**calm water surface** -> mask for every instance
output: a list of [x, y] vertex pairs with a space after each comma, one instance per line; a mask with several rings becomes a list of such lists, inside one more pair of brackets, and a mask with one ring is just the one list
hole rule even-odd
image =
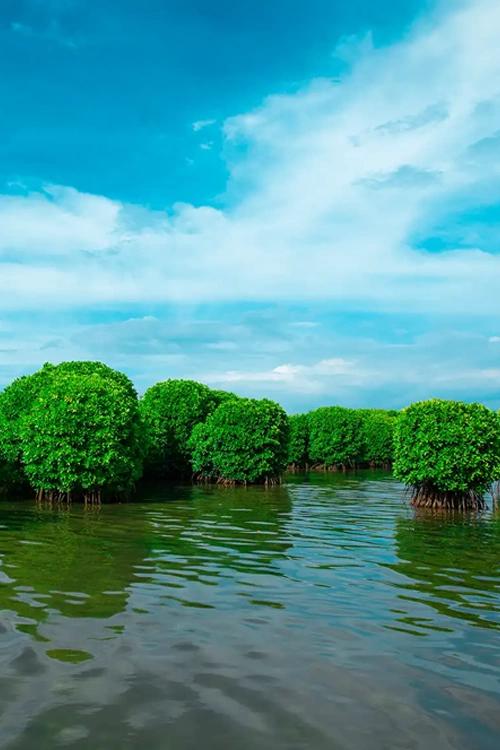
[[490, 511], [478, 517], [416, 515], [404, 502], [400, 486], [384, 474], [294, 477], [277, 489], [156, 488], [144, 492], [141, 501], [88, 511], [77, 505], [66, 511], [37, 507], [29, 501], [0, 503], [0, 747], [12, 750], [41, 750], [63, 747], [93, 750], [224, 748], [239, 750], [442, 749], [487, 750], [500, 747], [500, 516]]

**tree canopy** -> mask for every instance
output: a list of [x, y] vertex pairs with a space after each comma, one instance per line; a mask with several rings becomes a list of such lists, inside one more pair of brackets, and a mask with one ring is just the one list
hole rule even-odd
[[[56, 366], [47, 363], [34, 374], [17, 379], [0, 394], [0, 484], [10, 489], [30, 484], [39, 492], [46, 492], [74, 494], [110, 490], [120, 492], [130, 487], [140, 474], [144, 439], [139, 417], [136, 392], [128, 377], [100, 362], [64, 362]], [[131, 471], [118, 469], [118, 452], [123, 462], [133, 464]], [[107, 464], [109, 472], [103, 471], [102, 464]]]
[[128, 492], [142, 473], [142, 452], [143, 436], [137, 401], [127, 384], [99, 369], [63, 367], [52, 371], [42, 384], [28, 412], [22, 420], [20, 432], [23, 465], [29, 482], [39, 493], [48, 494], [91, 497], [104, 493], [119, 497]]
[[414, 502], [421, 504], [482, 505], [482, 496], [493, 480], [499, 477], [500, 447], [500, 422], [497, 414], [481, 404], [434, 399], [415, 403], [403, 410], [397, 420], [395, 434], [395, 452], [394, 475], [414, 490]]
[[148, 444], [145, 469], [148, 476], [159, 478], [190, 476], [192, 472], [191, 463], [191, 450], [188, 443], [193, 429], [198, 423], [202, 422], [225, 400], [230, 399], [232, 395], [221, 391], [213, 391], [205, 385], [195, 381], [170, 379], [156, 384], [147, 390], [140, 403], [140, 411], [147, 430]]
[[344, 468], [353, 467], [361, 460], [363, 449], [362, 416], [355, 410], [337, 406], [321, 407], [311, 412], [308, 417], [309, 425], [309, 456], [312, 463], [327, 466], [343, 467]]
[[278, 481], [286, 465], [288, 433], [288, 421], [286, 413], [277, 403], [266, 399], [261, 400], [242, 398], [225, 400], [205, 421], [194, 428], [189, 444], [192, 452], [193, 470], [200, 478], [232, 483], [260, 482], [265, 483]]
[[396, 418], [394, 412], [375, 409], [363, 409], [358, 411], [362, 418], [362, 434], [363, 440], [362, 457], [362, 463], [371, 466], [390, 466], [392, 462], [394, 453], [394, 433]]
[[46, 372], [45, 367], [35, 373], [15, 379], [7, 388], [0, 393], [0, 489], [21, 489], [27, 482], [23, 464], [21, 436], [21, 428], [23, 420], [29, 412], [39, 391], [46, 379]]
[[287, 460], [287, 464], [292, 467], [299, 468], [304, 468], [308, 462], [309, 440], [309, 435], [308, 414], [296, 414], [289, 417], [289, 434]]
[[243, 483], [278, 481], [286, 465], [299, 469], [347, 469], [368, 466], [389, 466], [394, 462], [394, 474], [412, 489], [414, 503], [481, 506], [483, 493], [493, 480], [500, 478], [500, 417], [482, 405], [436, 399], [411, 405], [402, 412], [378, 409], [354, 409], [331, 405], [288, 417], [280, 406], [271, 400], [245, 398], [189, 380], [169, 379], [150, 387], [138, 403], [136, 390], [127, 376], [97, 361], [74, 361], [54, 365], [47, 363], [34, 374], [15, 379], [0, 395], [0, 490], [30, 487], [43, 495], [77, 497], [124, 496], [143, 474], [148, 478], [196, 478], [209, 481]]

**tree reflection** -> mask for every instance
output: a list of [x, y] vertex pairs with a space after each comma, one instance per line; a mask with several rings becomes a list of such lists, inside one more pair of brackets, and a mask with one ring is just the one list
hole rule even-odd
[[[497, 595], [500, 582], [500, 517], [487, 518], [479, 516], [435, 516], [417, 513], [413, 518], [400, 518], [396, 520], [395, 540], [399, 561], [389, 567], [404, 577], [404, 581], [397, 584], [400, 589], [399, 599], [403, 601], [427, 604], [442, 616], [461, 619], [484, 628], [500, 629]], [[411, 617], [402, 618], [402, 622], [411, 622]], [[431, 627], [439, 628], [439, 623], [435, 622]]]
[[22, 513], [16, 505], [10, 514], [5, 505], [3, 519], [6, 527], [0, 535], [0, 561], [4, 580], [0, 590], [0, 609], [16, 613], [16, 628], [40, 639], [39, 626], [55, 617], [108, 619], [124, 611], [135, 585], [153, 597], [158, 596], [157, 586], [163, 589], [159, 594], [162, 598], [177, 599], [188, 606], [203, 606], [196, 598], [195, 589], [173, 597], [172, 589], [185, 589], [192, 583], [215, 584], [232, 572], [254, 574], [276, 572], [276, 562], [285, 557], [289, 544], [284, 528], [292, 506], [286, 488], [249, 488], [175, 487], [164, 483], [143, 488], [137, 502], [86, 511], [83, 507], [75, 505], [64, 511], [23, 505]]
[[[127, 514], [120, 515], [121, 506], [110, 510], [86, 512], [82, 507], [74, 506], [66, 510], [40, 509], [23, 512], [21, 521], [18, 514], [5, 512], [2, 519], [7, 527], [2, 535], [1, 559], [4, 582], [0, 589], [0, 608], [14, 612], [21, 618], [29, 619], [38, 625], [47, 620], [49, 613], [55, 612], [65, 617], [108, 618], [124, 610], [129, 594], [128, 590], [135, 568], [147, 553], [146, 521], [134, 517], [132, 525]], [[30, 630], [29, 626], [19, 629]]]
[[[185, 582], [196, 581], [212, 583], [234, 571], [241, 573], [274, 573], [279, 560], [284, 558], [292, 543], [285, 530], [291, 511], [291, 500], [286, 487], [243, 487], [229, 488], [196, 486], [174, 490], [158, 485], [149, 488], [145, 494], [150, 501], [148, 518], [154, 529], [154, 538], [151, 552], [155, 571], [169, 575], [171, 585], [183, 587]], [[189, 498], [190, 502], [175, 503], [176, 493]], [[169, 504], [150, 502], [164, 500], [167, 492]]]

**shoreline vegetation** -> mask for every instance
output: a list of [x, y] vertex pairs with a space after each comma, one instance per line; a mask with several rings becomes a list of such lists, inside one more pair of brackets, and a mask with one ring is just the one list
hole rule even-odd
[[92, 506], [106, 500], [128, 499], [139, 480], [185, 480], [223, 485], [279, 484], [285, 471], [349, 471], [366, 467], [392, 469], [394, 476], [408, 487], [413, 506], [454, 510], [482, 510], [485, 492], [500, 478], [500, 415], [482, 405], [435, 399], [413, 404], [402, 411], [324, 406], [305, 414], [287, 415], [281, 406], [272, 400], [245, 398], [192, 381], [170, 379], [151, 386], [140, 400], [129, 377], [99, 362], [46, 363], [37, 373], [14, 380], [0, 395], [0, 493], [29, 492], [40, 502], [69, 502], [76, 499]]

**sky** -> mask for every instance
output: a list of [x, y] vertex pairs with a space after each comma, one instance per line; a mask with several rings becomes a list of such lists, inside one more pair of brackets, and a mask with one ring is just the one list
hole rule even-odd
[[292, 413], [328, 404], [398, 408], [425, 397], [458, 398], [500, 408], [500, 5], [497, 0], [380, 0], [141, 0], [2, 0], [0, 12], [0, 386], [50, 360], [99, 359], [128, 373], [141, 393], [154, 382], [172, 377], [191, 378], [248, 396], [275, 398]]

